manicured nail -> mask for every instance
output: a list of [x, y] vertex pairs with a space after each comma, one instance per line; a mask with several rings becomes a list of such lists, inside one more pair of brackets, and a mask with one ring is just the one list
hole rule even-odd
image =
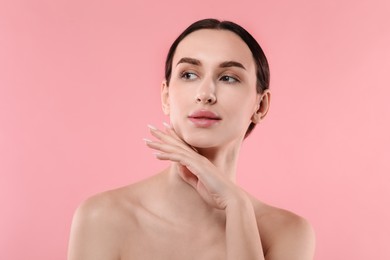
[[144, 143], [151, 143], [152, 141], [152, 140], [145, 138], [142, 139], [146, 142]]
[[149, 129], [150, 128], [152, 130], [156, 130], [158, 129], [154, 126], [149, 124], [147, 125]]
[[163, 124], [166, 128], [170, 129], [173, 127], [171, 125], [165, 122], [163, 122]]
[[159, 158], [162, 154], [163, 153], [154, 152], [156, 153], [153, 153], [155, 157]]

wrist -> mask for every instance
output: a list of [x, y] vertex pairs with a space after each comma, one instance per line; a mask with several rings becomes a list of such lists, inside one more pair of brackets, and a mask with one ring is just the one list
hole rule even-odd
[[245, 209], [253, 210], [253, 206], [250, 200], [246, 194], [242, 193], [240, 195], [236, 196], [228, 201], [226, 204], [225, 212], [226, 211], [238, 211], [247, 210]]

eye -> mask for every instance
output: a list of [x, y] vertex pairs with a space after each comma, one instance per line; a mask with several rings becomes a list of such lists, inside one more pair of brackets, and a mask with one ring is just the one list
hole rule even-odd
[[184, 71], [186, 72], [182, 72], [180, 75], [181, 78], [185, 80], [194, 80], [198, 77], [197, 76], [195, 73], [191, 72]]
[[236, 82], [240, 82], [237, 78], [232, 76], [226, 75], [225, 75], [221, 77], [220, 80], [225, 82], [229, 84], [236, 83]]

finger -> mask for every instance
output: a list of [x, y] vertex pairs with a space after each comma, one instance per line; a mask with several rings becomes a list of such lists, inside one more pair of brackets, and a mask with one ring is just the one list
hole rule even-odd
[[169, 124], [165, 122], [163, 122], [163, 124], [165, 127], [167, 133], [178, 140], [183, 141], [177, 134], [173, 127]]
[[188, 161], [184, 155], [180, 153], [172, 153], [166, 152], [162, 152], [160, 153], [156, 153], [155, 155], [157, 159], [164, 160], [168, 160], [179, 163], [180, 164], [184, 166], [188, 167], [190, 163]]
[[216, 170], [212, 164], [206, 166], [204, 161], [200, 161], [195, 159], [191, 156], [187, 156], [187, 154], [178, 152], [172, 153], [168, 153], [162, 152], [164, 153], [157, 153], [156, 158], [163, 160], [169, 160], [180, 164], [185, 167], [195, 176], [201, 181], [205, 183], [207, 187], [208, 186], [215, 186], [215, 184], [220, 178], [213, 172]]
[[179, 140], [183, 142], [189, 147], [193, 150], [198, 153], [198, 150], [197, 149], [186, 142], [181, 138], [179, 137], [173, 127], [169, 124], [165, 122], [163, 122], [164, 127], [165, 125], [166, 131], [167, 133], [178, 140]]
[[196, 189], [198, 181], [198, 178], [184, 166], [180, 164], [177, 164], [179, 176], [186, 182], [194, 188]]
[[161, 160], [168, 160], [172, 161], [177, 165], [178, 169], [179, 176], [186, 182], [194, 188], [196, 189], [198, 184], [199, 180], [198, 176], [193, 172], [189, 170], [189, 167], [190, 163], [185, 159], [183, 155], [174, 154], [160, 153], [155, 153], [156, 157]]
[[163, 160], [169, 160], [173, 162], [179, 163], [181, 166], [186, 168], [192, 175], [192, 176], [179, 171], [180, 176], [188, 183], [196, 189], [198, 185], [202, 184], [205, 188], [211, 194], [219, 194], [229, 186], [231, 186], [231, 183], [216, 172], [215, 166], [211, 165], [204, 165], [205, 162], [197, 161], [183, 154], [175, 153], [157, 153], [156, 158]]
[[181, 148], [170, 144], [153, 141], [148, 139], [144, 138], [145, 144], [150, 148], [160, 151], [164, 153], [179, 153], [183, 151]]
[[[156, 157], [161, 160], [168, 160], [179, 163], [184, 166], [196, 176], [203, 183], [208, 187], [212, 187], [215, 188], [219, 187], [223, 178], [216, 172], [217, 170], [213, 164], [209, 161], [203, 157], [196, 153], [196, 157], [191, 147], [183, 143], [181, 139], [177, 140], [177, 139], [163, 132], [152, 126], [150, 126], [151, 131], [154, 136], [163, 142], [165, 141], [168, 143], [163, 143], [151, 142], [147, 144], [149, 147], [162, 152], [156, 154]], [[172, 127], [167, 127], [171, 134], [177, 135]]]
[[168, 134], [161, 131], [155, 127], [150, 125], [148, 125], [149, 128], [152, 135], [161, 141], [165, 143], [168, 143], [179, 147], [189, 152], [193, 151], [194, 150], [190, 147], [178, 137], [175, 137], [171, 136]]
[[165, 133], [162, 131], [151, 125], [148, 125], [149, 128], [152, 135], [158, 139], [162, 141], [167, 142], [178, 144], [182, 143], [180, 138], [174, 138], [174, 136], [171, 136], [172, 130], [167, 129], [167, 133]]
[[163, 122], [163, 124], [166, 130], [168, 131], [172, 129], [172, 126], [166, 122]]

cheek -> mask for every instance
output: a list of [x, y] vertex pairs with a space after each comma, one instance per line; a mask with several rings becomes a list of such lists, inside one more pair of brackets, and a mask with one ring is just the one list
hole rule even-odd
[[[251, 93], [245, 92], [237, 92], [229, 95], [225, 95], [223, 100], [226, 105], [225, 106], [229, 111], [229, 113], [236, 114], [240, 116], [249, 115], [251, 115], [254, 109], [255, 104], [256, 100], [255, 96], [252, 97]], [[222, 104], [222, 99], [221, 102]]]
[[[232, 100], [234, 101], [230, 103], [231, 105], [227, 113], [231, 114], [234, 119], [231, 123], [232, 123], [232, 128], [234, 128], [239, 131], [244, 131], [244, 134], [245, 133], [249, 125], [252, 121], [252, 118], [255, 108], [254, 108], [256, 100], [246, 97], [241, 97], [242, 99], [238, 99]], [[239, 102], [237, 101], [240, 100]]]
[[188, 104], [188, 100], [185, 99], [185, 97], [176, 92], [172, 92], [170, 96], [170, 117], [171, 123], [177, 123], [177, 121], [184, 117], [187, 112], [188, 114], [187, 108]]
[[171, 89], [170, 96], [170, 102], [172, 109], [176, 110], [180, 110], [183, 109], [191, 103], [191, 101], [192, 93], [183, 86], [175, 86], [175, 87]]

